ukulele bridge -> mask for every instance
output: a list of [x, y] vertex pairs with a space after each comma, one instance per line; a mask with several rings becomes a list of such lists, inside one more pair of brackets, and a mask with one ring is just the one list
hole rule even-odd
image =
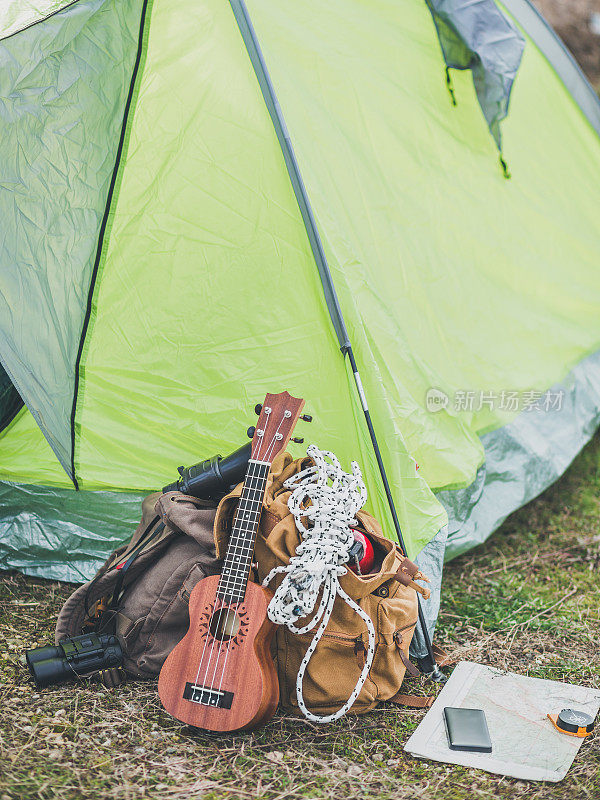
[[187, 682], [184, 689], [183, 698], [197, 704], [213, 707], [227, 709], [231, 708], [234, 693]]

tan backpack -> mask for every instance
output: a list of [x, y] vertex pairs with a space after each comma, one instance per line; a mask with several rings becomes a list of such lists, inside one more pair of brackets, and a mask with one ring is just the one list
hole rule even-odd
[[[352, 708], [352, 713], [364, 713], [375, 707], [380, 701], [393, 700], [403, 704], [429, 706], [430, 698], [410, 698], [399, 693], [407, 669], [415, 676], [421, 675], [407, 657], [418, 614], [416, 591], [409, 585], [418, 568], [406, 559], [395, 544], [385, 537], [377, 521], [367, 512], [359, 512], [357, 516], [360, 526], [374, 542], [382, 569], [375, 574], [362, 577], [349, 571], [339, 579], [341, 586], [373, 620], [376, 633], [376, 650], [369, 676]], [[368, 629], [362, 619], [337, 596], [327, 629], [308, 664], [303, 687], [304, 699], [309, 709], [319, 715], [332, 714], [345, 704], [353, 691], [365, 661]], [[294, 460], [286, 453], [276, 457], [269, 477], [255, 550], [257, 577], [261, 583], [273, 567], [287, 564], [300, 540], [294, 519], [286, 504], [291, 492], [283, 486], [284, 481], [311, 464], [308, 458]], [[313, 631], [303, 635], [292, 634], [284, 625], [276, 629], [273, 652], [279, 676], [280, 703], [286, 711], [299, 715], [296, 693], [296, 680], [302, 659], [313, 637]], [[215, 521], [215, 533], [218, 557], [222, 557], [226, 549], [232, 519], [242, 488], [241, 484], [220, 502]]]

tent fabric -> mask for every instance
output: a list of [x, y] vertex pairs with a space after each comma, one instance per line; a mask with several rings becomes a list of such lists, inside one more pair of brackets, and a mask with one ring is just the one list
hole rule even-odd
[[[429, 599], [421, 604], [422, 614], [431, 640], [433, 639], [442, 598], [442, 588], [443, 570], [448, 540], [449, 528], [447, 524], [438, 533], [419, 553], [415, 559], [419, 568], [429, 579], [427, 586], [431, 593]], [[420, 659], [429, 656], [423, 633], [419, 624], [415, 629], [410, 649], [411, 655]]]
[[336, 333], [340, 347], [343, 353], [350, 345], [347, 331], [322, 245], [319, 233], [293, 148], [270, 77], [245, 4], [242, 0], [231, 0], [230, 4], [256, 75], [266, 105], [279, 142], [310, 244], [314, 259], [318, 270], [330, 317]]
[[[358, 350], [367, 395], [386, 429], [400, 432], [430, 486], [439, 489], [471, 484], [484, 457], [480, 434], [505, 424], [519, 412], [486, 405], [457, 413], [452, 406], [434, 415], [426, 409], [426, 395], [434, 387], [453, 397], [459, 392], [547, 389], [597, 346], [600, 339], [596, 271], [599, 235], [594, 215], [600, 189], [594, 176], [599, 164], [598, 137], [590, 130], [563, 85], [531, 42], [526, 49], [504, 128], [506, 154], [513, 171], [513, 181], [505, 181], [496, 166], [495, 153], [466, 74], [456, 75], [457, 108], [450, 107], [440, 72], [441, 59], [426, 6], [405, 2], [395, 17], [389, 3], [362, 4], [295, 7], [251, 1], [249, 7], [311, 199], [350, 335]], [[577, 286], [564, 264], [577, 262]], [[400, 57], [405, 65], [419, 64], [419, 70], [401, 70]], [[540, 123], [548, 133], [540, 147]]]
[[600, 351], [596, 351], [578, 364], [563, 381], [550, 389], [546, 396], [552, 398], [552, 406], [547, 411], [539, 401], [523, 412], [507, 425], [482, 437], [485, 459], [474, 482], [463, 490], [441, 492], [437, 495], [447, 509], [449, 517], [449, 531], [445, 559], [453, 558], [481, 543], [500, 526], [509, 514], [534, 498], [560, 477], [581, 449], [592, 437], [600, 424]]
[[507, 115], [511, 90], [520, 64], [525, 44], [524, 39], [517, 29], [492, 0], [426, 0], [434, 20], [446, 64], [450, 69], [471, 69], [478, 99], [491, 133], [499, 149], [502, 150], [500, 124]]
[[141, 516], [141, 503], [146, 493], [116, 492], [77, 492], [72, 489], [0, 481], [0, 563], [3, 569], [15, 569], [32, 576], [81, 583], [90, 579], [109, 554], [131, 536]]
[[73, 490], [73, 483], [56, 457], [32, 415], [24, 406], [0, 434], [0, 451], [2, 455], [1, 479], [13, 483], [27, 482], [36, 485]]
[[[344, 358], [289, 165], [230, 4], [212, 0], [186, 4], [172, 0], [78, 0], [44, 16], [0, 41], [0, 208], [7, 219], [0, 242], [0, 358], [27, 405], [0, 434], [1, 564], [52, 577], [85, 578], [136, 522], [139, 497], [175, 479], [176, 468], [240, 446], [254, 404], [268, 391], [286, 390], [305, 399], [315, 422], [300, 435], [364, 468], [371, 511], [393, 530], [349, 365]], [[600, 349], [597, 272], [600, 142], [586, 109], [534, 39], [513, 14], [526, 45], [502, 126], [503, 146], [513, 179], [504, 180], [471, 76], [463, 70], [455, 75], [456, 108], [449, 103], [438, 36], [426, 0], [248, 1], [247, 6], [289, 140], [360, 371], [411, 557], [434, 573], [436, 591], [429, 622], [436, 617], [443, 553], [460, 553], [489, 535], [503, 517], [557, 476], [595, 428], [599, 405], [594, 356]], [[524, 411], [523, 399], [572, 385], [564, 415]], [[63, 102], [51, 88], [72, 82], [78, 102]], [[534, 482], [527, 471], [541, 461], [548, 466]]]
[[0, 42], [0, 137], [3, 145], [0, 163], [0, 217], [2, 221], [0, 316], [2, 323], [2, 363], [66, 470], [70, 471], [71, 427], [75, 365], [90, 278], [106, 198], [135, 50], [134, 30], [139, 15], [138, 0], [81, 0]]
[[[284, 386], [294, 395], [306, 397], [312, 415], [311, 440], [324, 442], [346, 463], [356, 456], [366, 469], [370, 499], [378, 517], [387, 518], [371, 450], [359, 418], [354, 388], [341, 357], [306, 233], [273, 126], [230, 8], [218, 2], [205, 2], [194, 11], [167, 3], [154, 3], [149, 14], [150, 34], [122, 171], [101, 258], [81, 371], [77, 418], [76, 466], [80, 487], [95, 489], [117, 485], [134, 489], [165, 484], [179, 463], [193, 463], [202, 455], [235, 449], [248, 423], [248, 413], [268, 388]], [[445, 514], [429, 490], [397, 432], [388, 438], [390, 476], [401, 497], [399, 515], [414, 554], [446, 523]], [[164, 57], [176, 32], [186, 60]]]
[[2, 455], [2, 480], [0, 484], [0, 564], [3, 569], [16, 569], [30, 575], [80, 583], [91, 577], [110, 552], [131, 535], [140, 517], [140, 503], [147, 492], [99, 491], [75, 491], [72, 482], [58, 461], [32, 416], [26, 408], [21, 410], [8, 426], [0, 434], [0, 451]]

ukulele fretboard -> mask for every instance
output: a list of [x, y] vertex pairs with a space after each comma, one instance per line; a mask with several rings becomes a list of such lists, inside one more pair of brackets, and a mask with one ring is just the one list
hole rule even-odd
[[250, 459], [249, 465], [238, 507], [234, 519], [228, 546], [216, 595], [225, 602], [234, 604], [241, 602], [244, 598], [254, 551], [255, 540], [261, 514], [264, 495], [271, 463]]

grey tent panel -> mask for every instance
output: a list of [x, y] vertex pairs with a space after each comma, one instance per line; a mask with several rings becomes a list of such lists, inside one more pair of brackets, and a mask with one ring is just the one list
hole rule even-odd
[[[422, 608], [430, 638], [433, 641], [441, 600], [443, 569], [448, 532], [448, 527], [444, 526], [438, 533], [423, 549], [414, 560], [424, 574], [429, 578], [431, 582], [426, 586], [431, 592], [429, 599], [421, 603]], [[417, 626], [411, 643], [410, 652], [414, 658], [425, 658], [428, 654], [420, 626]]]
[[550, 63], [569, 91], [594, 129], [600, 136], [600, 99], [571, 54], [564, 44], [544, 18], [528, 0], [504, 0], [503, 4], [517, 22], [534, 42]]
[[525, 43], [523, 37], [510, 21], [499, 9], [493, 0], [425, 0], [433, 17], [447, 67], [471, 70], [478, 99], [491, 133], [499, 149], [501, 145], [500, 123], [507, 116], [511, 90], [520, 65]]
[[559, 478], [582, 448], [592, 437], [600, 424], [600, 350], [580, 362], [563, 381], [548, 391], [553, 398], [560, 398], [560, 406], [546, 411], [543, 407], [522, 411], [513, 422], [482, 437], [486, 459], [479, 470], [475, 481], [468, 488], [457, 490], [445, 490], [436, 494], [448, 511], [450, 525], [445, 559], [451, 559], [483, 542], [500, 526], [507, 516], [537, 496]]
[[[140, 0], [82, 0], [0, 41], [0, 135], [11, 157], [0, 162], [0, 216], [3, 225], [0, 240], [0, 267], [3, 277], [0, 293], [0, 361], [64, 467], [70, 475], [71, 447], [71, 416], [77, 355], [101, 221], [105, 207], [136, 50], [140, 11]], [[36, 308], [36, 314], [22, 320], [22, 308]]]
[[130, 538], [141, 516], [141, 503], [146, 493], [133, 493], [102, 491], [84, 491], [0, 482], [0, 569], [16, 569], [28, 575], [80, 583], [89, 580], [113, 550]]

